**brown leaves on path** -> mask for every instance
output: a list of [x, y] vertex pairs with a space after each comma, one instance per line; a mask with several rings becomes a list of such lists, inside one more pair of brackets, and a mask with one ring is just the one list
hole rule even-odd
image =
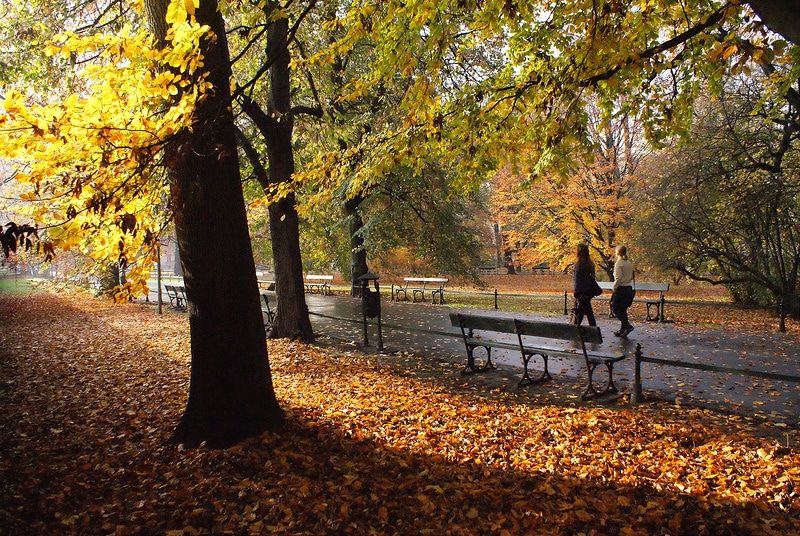
[[0, 533], [241, 534], [800, 534], [800, 460], [793, 435], [780, 442], [760, 437], [754, 424], [707, 411], [649, 406], [639, 410], [528, 404], [523, 393], [478, 393], [452, 382], [457, 368], [410, 356], [368, 356], [280, 341], [270, 341], [270, 360], [279, 400], [288, 414], [288, 425], [280, 434], [266, 434], [228, 450], [186, 449], [167, 442], [186, 401], [189, 373], [189, 339], [185, 314], [157, 315], [144, 305], [111, 306], [83, 295], [43, 294], [0, 299], [0, 487]]

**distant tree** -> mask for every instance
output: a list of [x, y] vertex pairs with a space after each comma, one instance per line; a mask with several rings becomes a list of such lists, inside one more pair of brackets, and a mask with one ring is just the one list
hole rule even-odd
[[750, 304], [782, 306], [781, 330], [784, 315], [790, 313], [796, 316], [800, 310], [798, 295], [798, 278], [800, 271], [800, 158], [798, 153], [800, 109], [794, 95], [789, 102], [762, 102], [763, 84], [753, 78], [728, 80], [721, 98], [705, 100], [698, 119], [691, 131], [691, 144], [676, 144], [652, 159], [646, 167], [646, 205], [651, 209], [643, 216], [642, 241], [657, 245], [648, 255], [663, 266], [675, 269], [691, 278], [726, 286], [737, 301]]
[[596, 110], [589, 110], [587, 138], [594, 150], [570, 163], [563, 174], [551, 173], [536, 179], [524, 179], [514, 175], [510, 167], [504, 170], [493, 180], [492, 199], [495, 213], [508, 242], [520, 245], [516, 256], [528, 265], [547, 263], [558, 269], [566, 269], [574, 260], [574, 250], [577, 243], [583, 242], [589, 245], [593, 257], [609, 279], [613, 278], [614, 248], [626, 239], [631, 217], [630, 191], [634, 185], [635, 173], [645, 151], [643, 135], [635, 120], [624, 114], [612, 121], [602, 122]]

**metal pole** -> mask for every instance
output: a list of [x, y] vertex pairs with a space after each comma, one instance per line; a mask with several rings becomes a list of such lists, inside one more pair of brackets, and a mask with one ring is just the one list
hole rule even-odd
[[631, 395], [631, 404], [636, 405], [640, 404], [642, 399], [641, 376], [641, 371], [640, 373], [642, 355], [641, 344], [637, 342], [634, 355], [634, 362], [635, 366], [634, 371], [634, 380], [633, 391]]
[[380, 293], [379, 284], [376, 278], [375, 282], [375, 286], [377, 295], [378, 303], [378, 316], [377, 314], [378, 322], [378, 350], [383, 352], [382, 329], [381, 313], [380, 300]]
[[498, 290], [496, 287], [494, 290], [494, 309], [497, 310], [498, 308]]

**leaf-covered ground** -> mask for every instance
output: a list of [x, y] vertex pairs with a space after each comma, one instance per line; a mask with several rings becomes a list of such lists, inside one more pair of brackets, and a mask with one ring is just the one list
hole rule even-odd
[[228, 450], [188, 449], [168, 442], [186, 401], [189, 373], [188, 323], [184, 314], [156, 315], [151, 307], [139, 305], [112, 306], [81, 294], [42, 294], [0, 297], [0, 533], [5, 534], [607, 534], [800, 534], [800, 461], [795, 430], [782, 437], [765, 435], [756, 421], [696, 409], [649, 405], [640, 408], [548, 405], [516, 393], [461, 383], [456, 366], [410, 355], [366, 356], [341, 350], [270, 340], [270, 359], [278, 396], [289, 418], [282, 433], [264, 435]]

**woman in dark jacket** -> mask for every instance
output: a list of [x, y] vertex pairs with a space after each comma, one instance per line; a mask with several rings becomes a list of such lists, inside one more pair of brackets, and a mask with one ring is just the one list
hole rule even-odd
[[595, 266], [593, 262], [590, 258], [588, 245], [584, 244], [578, 244], [576, 251], [576, 261], [574, 265], [573, 275], [574, 287], [574, 296], [576, 300], [576, 305], [574, 321], [576, 325], [580, 325], [585, 315], [590, 326], [596, 326], [596, 323], [591, 303], [592, 298], [595, 296]]

